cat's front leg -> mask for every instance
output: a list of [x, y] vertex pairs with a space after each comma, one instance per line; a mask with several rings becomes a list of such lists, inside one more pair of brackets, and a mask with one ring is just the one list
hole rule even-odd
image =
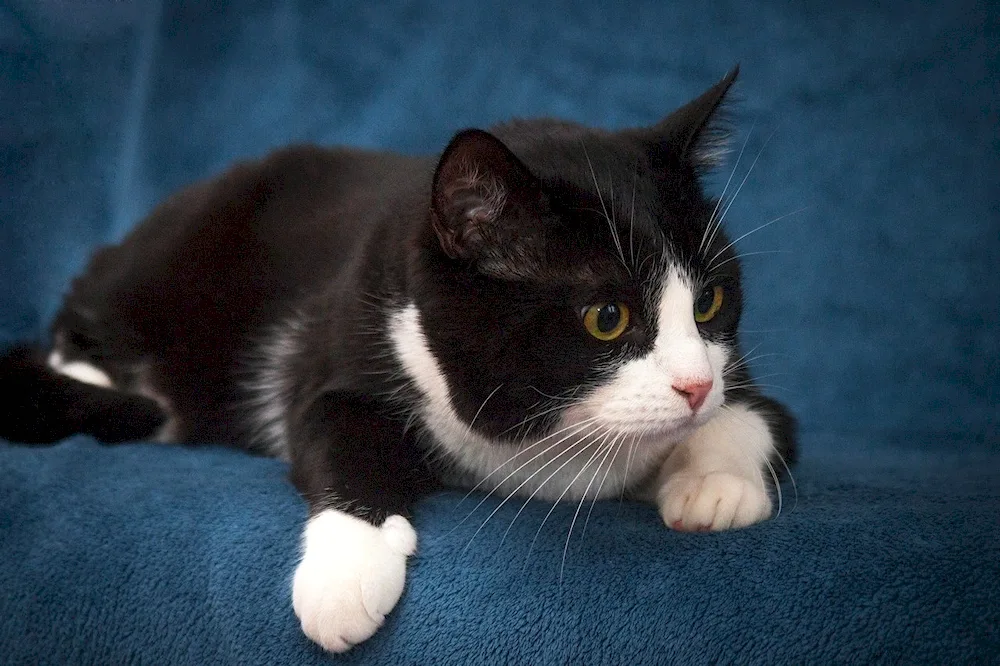
[[298, 427], [292, 429], [292, 480], [308, 503], [310, 516], [303, 532], [302, 557], [293, 577], [293, 606], [305, 635], [331, 652], [343, 652], [374, 635], [401, 597], [406, 579], [407, 559], [416, 551], [417, 535], [407, 516], [414, 501], [430, 490], [433, 483], [415, 446], [400, 423], [381, 414], [380, 406], [366, 399], [333, 395], [324, 397], [306, 413]]
[[784, 469], [781, 462], [777, 468], [771, 461], [780, 459], [782, 451], [790, 451], [793, 425], [790, 418], [781, 406], [771, 401], [764, 401], [754, 406], [738, 403], [725, 405], [717, 415], [676, 446], [664, 462], [656, 479], [654, 496], [662, 518], [669, 527], [682, 531], [715, 531], [744, 527], [771, 517], [773, 505], [769, 490], [777, 479], [777, 469]]

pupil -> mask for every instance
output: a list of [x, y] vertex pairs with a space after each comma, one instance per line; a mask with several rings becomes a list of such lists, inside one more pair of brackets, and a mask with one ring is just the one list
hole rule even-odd
[[615, 329], [620, 322], [621, 314], [619, 308], [614, 304], [606, 304], [598, 311], [597, 322], [597, 327], [603, 333], [607, 333]]
[[710, 311], [714, 301], [714, 289], [704, 289], [696, 303], [696, 309], [699, 314], [704, 314]]

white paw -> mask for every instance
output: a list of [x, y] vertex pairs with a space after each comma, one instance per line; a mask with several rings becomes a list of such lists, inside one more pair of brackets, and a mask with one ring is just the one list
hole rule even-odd
[[744, 527], [767, 519], [772, 513], [772, 501], [760, 482], [724, 472], [716, 472], [705, 475], [688, 474], [681, 472], [669, 477], [658, 493], [657, 500], [662, 518], [669, 527], [681, 531], [716, 531]]
[[410, 523], [400, 515], [391, 516], [379, 527], [340, 511], [327, 510], [310, 519], [304, 531], [304, 555], [295, 572], [293, 583], [293, 606], [305, 634], [325, 649], [334, 652], [343, 652], [373, 635], [398, 601], [403, 591], [406, 574], [406, 560], [416, 549], [416, 534]]

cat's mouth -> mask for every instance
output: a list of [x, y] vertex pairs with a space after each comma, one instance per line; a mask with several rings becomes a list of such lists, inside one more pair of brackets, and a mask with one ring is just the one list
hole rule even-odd
[[678, 439], [687, 436], [701, 424], [701, 420], [694, 413], [685, 417], [667, 422], [657, 421], [645, 422], [641, 421], [631, 423], [624, 427], [619, 426], [622, 431], [628, 434], [637, 436], [641, 439], [661, 439], [665, 438], [672, 439]]
[[595, 410], [579, 405], [567, 409], [557, 428], [569, 428], [591, 424], [595, 431], [612, 432], [617, 435], [630, 437], [640, 441], [649, 439], [676, 440], [687, 436], [707, 421], [716, 410], [708, 409], [697, 412], [678, 413], [672, 410], [665, 414], [649, 414], [633, 413], [626, 418], [610, 417], [599, 410]]

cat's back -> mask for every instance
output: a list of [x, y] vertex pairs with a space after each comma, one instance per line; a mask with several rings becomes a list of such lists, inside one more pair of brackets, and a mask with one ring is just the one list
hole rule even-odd
[[217, 177], [191, 185], [166, 200], [119, 245], [102, 251], [115, 260], [94, 261], [90, 272], [99, 273], [113, 265], [135, 267], [137, 261], [146, 273], [183, 266], [186, 273], [196, 266], [217, 267], [245, 264], [256, 273], [270, 272], [278, 279], [283, 272], [296, 284], [318, 278], [327, 279], [379, 229], [379, 223], [430, 185], [430, 161], [389, 153], [302, 145], [285, 148], [258, 160], [239, 163]]
[[418, 210], [423, 191], [429, 189], [433, 163], [428, 160], [392, 154], [294, 145], [261, 159], [240, 163], [216, 177], [188, 186], [163, 202], [119, 244], [98, 250], [84, 273], [75, 280], [53, 325], [54, 348], [65, 358], [94, 361], [123, 388], [148, 379], [137, 378], [134, 367], [156, 374], [157, 393], [177, 401], [200, 392], [199, 386], [230, 384], [233, 370], [250, 347], [303, 298], [335, 280], [349, 284], [361, 264], [391, 267], [405, 244], [407, 210]]
[[[282, 149], [258, 160], [239, 163], [218, 176], [184, 188], [163, 202], [119, 244], [102, 248], [92, 258], [86, 271], [74, 282], [66, 303], [67, 309], [96, 313], [113, 307], [119, 318], [134, 309], [150, 315], [175, 309], [182, 301], [186, 312], [200, 312], [225, 303], [233, 317], [245, 316], [245, 307], [260, 306], [265, 301], [289, 298], [318, 282], [332, 280], [371, 243], [373, 235], [394, 234], [396, 230], [384, 223], [429, 184], [430, 164], [427, 160], [393, 154], [303, 145]], [[141, 326], [141, 317], [126, 317]]]

